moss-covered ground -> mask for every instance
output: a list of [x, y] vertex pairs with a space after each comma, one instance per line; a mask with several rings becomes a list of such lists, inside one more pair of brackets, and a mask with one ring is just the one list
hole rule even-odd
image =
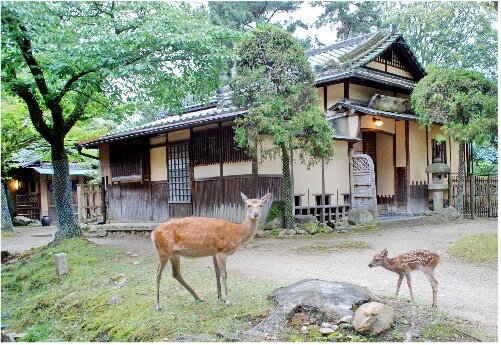
[[497, 234], [491, 234], [482, 233], [474, 235], [466, 236], [454, 242], [449, 249], [449, 253], [453, 256], [466, 261], [475, 263], [490, 262], [495, 262], [498, 258], [498, 239]]
[[[19, 258], [18, 262], [2, 265], [2, 325], [8, 325], [7, 332], [25, 333], [24, 341], [159, 341], [172, 340], [179, 336], [192, 334], [213, 336], [217, 330], [233, 334], [245, 328], [268, 313], [271, 307], [265, 296], [279, 285], [267, 282], [245, 279], [230, 272], [228, 280], [229, 292], [233, 305], [229, 308], [217, 300], [215, 278], [212, 267], [203, 269], [182, 264], [183, 277], [206, 302], [198, 302], [176, 281], [172, 278], [170, 268], [165, 268], [161, 291], [163, 310], [155, 310], [155, 282], [156, 258], [135, 257], [107, 248], [101, 247], [84, 239], [70, 239], [32, 251]], [[62, 277], [55, 276], [54, 253], [67, 252], [70, 274]], [[108, 302], [112, 296], [120, 296], [119, 301], [111, 306]], [[126, 283], [119, 287], [116, 283], [124, 279]]]

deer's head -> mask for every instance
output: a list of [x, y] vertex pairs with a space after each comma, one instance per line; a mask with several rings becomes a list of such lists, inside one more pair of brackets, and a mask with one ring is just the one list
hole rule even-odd
[[374, 256], [372, 260], [369, 264], [368, 266], [371, 268], [373, 267], [382, 266], [384, 261], [387, 256], [388, 252], [385, 248], [384, 250]]
[[242, 193], [241, 192], [242, 199], [246, 205], [247, 217], [249, 219], [255, 221], [259, 219], [261, 217], [263, 205], [271, 198], [271, 193], [266, 194], [266, 195], [259, 199], [249, 199]]

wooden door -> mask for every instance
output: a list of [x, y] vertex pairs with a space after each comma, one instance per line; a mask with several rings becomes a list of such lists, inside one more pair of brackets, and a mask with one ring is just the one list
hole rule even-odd
[[396, 170], [396, 191], [397, 205], [398, 209], [406, 209], [407, 203], [407, 169], [404, 167], [397, 167]]
[[377, 208], [376, 189], [374, 169], [374, 165], [370, 156], [365, 154], [354, 154], [350, 161], [351, 167], [350, 171], [351, 175], [351, 205], [352, 209], [366, 208], [374, 211], [377, 216]]
[[191, 178], [191, 173], [189, 151], [189, 142], [181, 142], [177, 143], [168, 143], [167, 150], [168, 185], [169, 214], [169, 218], [175, 218], [186, 217], [192, 215], [192, 201]]

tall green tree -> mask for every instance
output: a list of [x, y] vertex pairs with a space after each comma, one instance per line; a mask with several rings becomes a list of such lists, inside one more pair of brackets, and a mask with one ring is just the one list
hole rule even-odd
[[463, 195], [465, 176], [465, 144], [473, 142], [478, 145], [497, 142], [497, 123], [498, 117], [497, 85], [482, 74], [464, 69], [438, 68], [430, 67], [428, 73], [417, 85], [411, 95], [411, 101], [415, 112], [419, 117], [420, 122], [428, 125], [438, 121], [443, 122], [442, 130], [445, 136], [460, 143], [459, 156], [457, 206], [458, 211], [463, 212]]
[[246, 116], [236, 119], [235, 139], [240, 147], [246, 148], [249, 153], [255, 156], [258, 150], [257, 145], [260, 135], [271, 135], [275, 149], [262, 151], [262, 158], [278, 153], [282, 160], [285, 226], [289, 227], [293, 226], [293, 197], [291, 173], [291, 153], [295, 150], [300, 152], [300, 159], [311, 164], [316, 163], [322, 157], [330, 157], [333, 153], [332, 138], [334, 131], [325, 117], [322, 110], [317, 105], [318, 100], [314, 84], [315, 76], [300, 44], [287, 32], [273, 25], [263, 25], [247, 32], [237, 48], [239, 55], [236, 78], [231, 84], [234, 104], [248, 110]]
[[328, 2], [314, 2], [313, 5], [322, 7], [323, 11], [317, 19], [315, 23], [317, 28], [324, 26], [336, 27], [337, 39], [345, 39], [370, 32], [379, 29], [383, 24], [384, 8], [385, 2], [379, 1], [330, 1]]
[[397, 23], [398, 30], [403, 33], [406, 40], [424, 65], [433, 64], [437, 66], [465, 68], [480, 72], [492, 78], [497, 78], [497, 68], [498, 38], [496, 26], [497, 20], [497, 10], [487, 2], [443, 2], [433, 1], [431, 2], [409, 2], [389, 3], [387, 7], [386, 23]]
[[68, 133], [80, 119], [92, 116], [100, 104], [103, 112], [111, 112], [123, 104], [132, 107], [145, 103], [170, 105], [170, 109], [181, 109], [184, 96], [189, 93], [206, 97], [219, 86], [221, 72], [230, 56], [227, 45], [231, 38], [228, 31], [223, 28], [210, 25], [205, 15], [184, 5], [179, 6], [161, 2], [2, 2], [2, 81], [5, 89], [25, 102], [32, 122], [36, 130], [51, 146], [51, 157], [54, 168], [54, 192], [58, 223], [55, 239], [82, 235], [81, 229], [72, 210], [72, 196], [67, 153], [63, 144]]
[[290, 18], [281, 22], [274, 20], [277, 14], [291, 13], [299, 10], [301, 3], [294, 1], [208, 1], [209, 11], [209, 15], [212, 22], [217, 25], [225, 26], [240, 30], [246, 30], [254, 28], [259, 24], [269, 23], [273, 23], [282, 27], [293, 31], [299, 25], [305, 25], [299, 20]]

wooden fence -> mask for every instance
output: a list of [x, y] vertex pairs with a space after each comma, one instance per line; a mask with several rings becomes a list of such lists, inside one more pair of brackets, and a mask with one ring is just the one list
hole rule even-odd
[[[466, 178], [463, 196], [463, 213], [465, 218], [484, 217], [497, 217], [498, 213], [498, 176], [467, 175]], [[453, 206], [457, 208], [457, 198], [458, 178], [457, 174], [453, 174], [452, 179], [453, 199]]]
[[78, 220], [83, 223], [99, 221], [103, 219], [102, 210], [102, 203], [101, 201], [102, 197], [101, 193], [102, 189], [101, 185], [89, 184], [77, 184], [78, 212]]

